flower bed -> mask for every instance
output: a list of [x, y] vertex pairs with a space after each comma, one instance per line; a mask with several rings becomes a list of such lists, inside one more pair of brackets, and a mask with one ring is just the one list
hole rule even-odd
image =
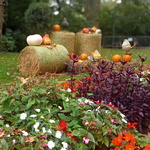
[[[14, 83], [9, 87], [0, 91], [0, 103], [1, 107], [0, 114], [0, 145], [2, 150], [23, 150], [27, 149], [34, 150], [47, 150], [51, 149], [60, 150], [100, 150], [98, 149], [107, 150], [123, 150], [121, 149], [130, 150], [150, 150], [150, 137], [146, 137], [145, 133], [147, 134], [149, 130], [148, 126], [150, 121], [149, 115], [150, 111], [150, 77], [149, 72], [145, 73], [140, 65], [139, 72], [137, 73], [131, 68], [117, 70], [113, 66], [116, 64], [109, 65], [103, 60], [98, 63], [97, 69], [89, 69], [89, 74], [83, 76], [80, 80], [77, 80], [73, 77], [77, 74], [75, 67], [75, 63], [78, 62], [79, 57], [75, 54], [71, 54], [72, 63], [69, 63], [71, 71], [66, 74], [70, 74], [70, 79], [65, 82], [59, 83], [58, 77], [54, 77], [48, 73], [43, 76], [32, 78], [21, 78], [21, 82]], [[121, 60], [121, 65], [124, 66], [125, 62]]]

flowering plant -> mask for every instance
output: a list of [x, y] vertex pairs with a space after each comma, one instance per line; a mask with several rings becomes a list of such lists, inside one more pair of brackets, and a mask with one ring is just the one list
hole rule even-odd
[[[1, 105], [0, 114], [0, 145], [2, 150], [23, 150], [27, 149], [34, 150], [49, 150], [53, 149], [64, 150], [92, 150], [101, 149], [105, 150], [112, 148], [124, 148], [125, 146], [129, 149], [127, 145], [134, 145], [135, 148], [148, 148], [150, 139], [145, 137], [135, 129], [136, 122], [129, 122], [125, 115], [109, 100], [106, 104], [106, 99], [96, 99], [96, 94], [94, 93], [95, 99], [92, 99], [93, 93], [88, 91], [88, 86], [90, 89], [97, 88], [93, 86], [94, 81], [98, 81], [99, 78], [93, 81], [92, 76], [91, 76], [85, 80], [77, 81], [74, 77], [75, 72], [73, 67], [69, 81], [70, 82], [60, 82], [57, 75], [56, 77], [48, 73], [43, 76], [26, 79], [21, 77], [21, 82], [17, 82], [0, 91], [0, 107]], [[72, 54], [70, 57], [74, 59], [73, 63], [77, 62], [78, 57]], [[82, 91], [85, 92], [81, 96]], [[118, 142], [118, 139], [123, 141]], [[127, 144], [123, 145], [125, 141]], [[99, 81], [98, 84], [102, 85]], [[86, 87], [84, 91], [83, 87]], [[129, 135], [130, 132], [130, 141]]]

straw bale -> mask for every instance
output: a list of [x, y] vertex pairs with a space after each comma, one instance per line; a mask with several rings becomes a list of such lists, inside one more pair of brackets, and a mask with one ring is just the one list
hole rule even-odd
[[85, 53], [89, 55], [90, 55], [90, 53], [96, 50], [98, 50], [100, 53], [101, 47], [101, 34], [87, 34], [79, 32], [80, 33], [76, 33], [75, 44], [75, 53], [79, 55], [83, 53]]
[[74, 53], [74, 49], [75, 39], [75, 33], [71, 32], [61, 31], [52, 31], [54, 32], [50, 32], [50, 36], [52, 43], [60, 44], [67, 48], [67, 49], [69, 53], [69, 54]]
[[67, 67], [64, 63], [68, 61], [69, 61], [68, 52], [66, 48], [64, 46], [57, 44], [56, 47], [42, 45], [40, 46], [26, 46], [20, 53], [18, 64], [19, 70], [21, 73], [27, 76], [31, 76], [39, 74], [43, 74], [46, 72], [50, 72], [52, 73], [57, 72], [61, 72]]

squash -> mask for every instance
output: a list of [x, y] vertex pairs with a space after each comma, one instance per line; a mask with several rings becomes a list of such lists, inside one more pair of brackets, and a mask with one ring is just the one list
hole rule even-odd
[[81, 61], [82, 60], [86, 60], [88, 57], [88, 55], [84, 53], [83, 52], [80, 56]]
[[45, 34], [43, 38], [42, 39], [42, 43], [45, 45], [50, 45], [51, 43], [51, 42], [50, 38], [48, 34]]
[[117, 54], [112, 56], [112, 61], [115, 62], [120, 62], [121, 60], [121, 56]]
[[27, 36], [26, 40], [28, 45], [32, 46], [36, 46], [41, 45], [42, 41], [42, 37], [38, 34], [33, 34], [35, 35], [31, 35]]

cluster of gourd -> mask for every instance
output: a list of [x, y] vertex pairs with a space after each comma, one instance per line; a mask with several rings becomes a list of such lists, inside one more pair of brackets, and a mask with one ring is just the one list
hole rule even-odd
[[[48, 34], [45, 34], [42, 38], [42, 36], [38, 34], [35, 34], [27, 36], [26, 40], [28, 45], [33, 46], [38, 46], [42, 44], [43, 45], [50, 45], [51, 44], [51, 40]], [[56, 31], [60, 31], [60, 25], [57, 24], [53, 26], [53, 30]]]
[[96, 34], [101, 33], [101, 30], [97, 28], [94, 26], [90, 28], [84, 28], [82, 29], [82, 33], [87, 33], [85, 34], [91, 33], [95, 33]]
[[130, 62], [132, 59], [132, 54], [130, 50], [135, 46], [131, 46], [131, 45], [127, 39], [125, 39], [122, 44], [122, 49], [125, 51], [123, 56], [121, 58], [121, 56], [117, 54], [112, 56], [112, 61], [117, 62], [121, 62], [119, 61], [123, 60], [127, 62]]
[[79, 62], [82, 63], [84, 59], [85, 60], [95, 61], [101, 59], [101, 57], [100, 53], [96, 50], [97, 51], [91, 52], [89, 56], [85, 53], [82, 53], [79, 58], [80, 58]]

